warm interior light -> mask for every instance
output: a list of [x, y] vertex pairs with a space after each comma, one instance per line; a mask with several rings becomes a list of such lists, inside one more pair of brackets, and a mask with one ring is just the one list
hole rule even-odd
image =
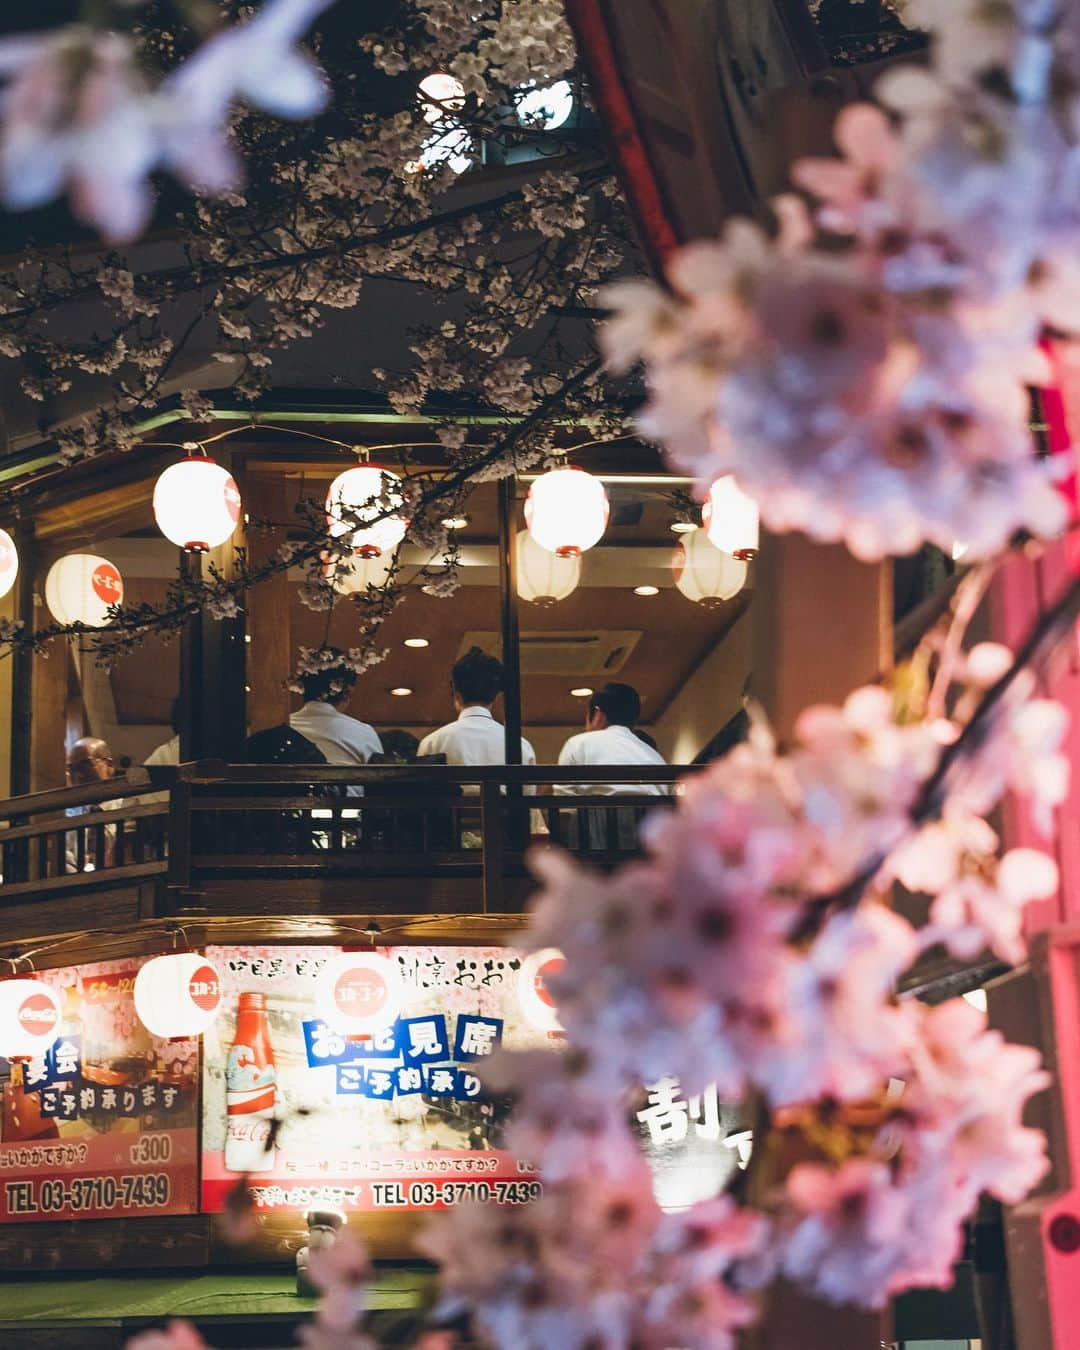
[[404, 640], [403, 645], [409, 648], [419, 649], [426, 648], [430, 645], [428, 639], [421, 637], [412, 637]]
[[109, 621], [109, 606], [122, 604], [124, 591], [121, 574], [114, 564], [102, 557], [90, 554], [71, 554], [56, 560], [47, 574], [45, 585], [45, 602], [56, 623], [67, 625], [78, 623], [91, 627], [102, 627]]
[[551, 552], [537, 543], [528, 530], [522, 530], [517, 533], [516, 547], [517, 576], [516, 581], [518, 594], [523, 600], [541, 607], [549, 607], [568, 597], [581, 582], [582, 560], [580, 553], [565, 555]]
[[756, 502], [738, 487], [733, 476], [727, 475], [714, 482], [702, 510], [702, 520], [710, 540], [716, 548], [738, 559], [750, 559], [757, 555], [759, 544], [759, 515]]
[[609, 513], [609, 502], [603, 482], [575, 466], [551, 471], [538, 477], [531, 485], [525, 505], [526, 524], [533, 538], [542, 548], [562, 556], [580, 554], [597, 543], [606, 529]]
[[394, 550], [384, 553], [370, 554], [362, 548], [350, 557], [324, 562], [323, 571], [334, 590], [343, 595], [364, 594], [370, 587], [383, 588], [389, 580], [395, 561]]
[[570, 690], [572, 697], [581, 698], [591, 697], [594, 692], [592, 688], [586, 687], [578, 687]]
[[638, 596], [649, 597], [659, 594], [659, 587], [652, 585], [642, 585], [633, 588], [633, 593]]
[[350, 534], [353, 550], [362, 557], [375, 558], [392, 551], [403, 539], [408, 527], [408, 521], [400, 510], [405, 503], [401, 480], [397, 475], [376, 464], [362, 464], [344, 471], [331, 484], [326, 500], [327, 521], [331, 535], [337, 537]]
[[158, 527], [164, 536], [179, 547], [192, 552], [204, 552], [227, 542], [240, 519], [241, 499], [237, 486], [229, 471], [206, 456], [192, 455], [166, 469], [157, 479], [153, 496], [153, 510]]
[[401, 686], [392, 688], [389, 691], [392, 696], [403, 697], [411, 695], [413, 692], [413, 688]]
[[573, 89], [569, 81], [563, 79], [543, 88], [531, 88], [525, 91], [516, 99], [515, 108], [519, 122], [524, 126], [533, 127], [540, 126], [545, 130], [552, 131], [564, 125], [572, 113], [574, 105]]
[[467, 528], [470, 522], [470, 517], [466, 514], [459, 514], [442, 518], [441, 523], [447, 530], [461, 530]]
[[7, 531], [0, 529], [0, 597], [7, 595], [14, 586], [18, 571], [18, 552], [14, 541]]
[[686, 534], [694, 532], [699, 528], [697, 524], [691, 521], [678, 520], [671, 523], [669, 529], [676, 534]]
[[716, 548], [704, 531], [698, 531], [684, 538], [675, 549], [672, 564], [672, 568], [678, 590], [688, 599], [705, 607], [718, 607], [735, 596], [746, 584], [748, 573], [748, 562]]
[[439, 123], [464, 106], [465, 98], [465, 90], [460, 80], [447, 71], [434, 71], [419, 82], [418, 88], [424, 120], [431, 124]]

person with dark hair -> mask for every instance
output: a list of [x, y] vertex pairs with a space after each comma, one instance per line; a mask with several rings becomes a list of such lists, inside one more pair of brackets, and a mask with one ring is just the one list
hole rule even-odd
[[[584, 731], [570, 738], [562, 748], [558, 761], [560, 766], [585, 768], [623, 765], [648, 766], [665, 764], [664, 756], [633, 729], [641, 713], [641, 700], [636, 690], [628, 684], [613, 682], [607, 684], [591, 696], [587, 709]], [[556, 790], [562, 793], [609, 794], [620, 792], [666, 794], [666, 787], [662, 784], [601, 784], [562, 785]]]
[[381, 732], [381, 740], [383, 748], [383, 762], [406, 764], [416, 762], [419, 746], [419, 738], [399, 727]]
[[[366, 765], [372, 755], [382, 753], [382, 744], [378, 735], [370, 725], [350, 716], [345, 712], [358, 676], [355, 671], [343, 666], [339, 666], [301, 676], [304, 705], [289, 717], [290, 727], [317, 747], [329, 765]], [[349, 790], [359, 795], [359, 788]]]
[[[473, 647], [454, 664], [451, 674], [451, 691], [453, 704], [458, 714], [457, 719], [429, 734], [420, 743], [418, 756], [445, 754], [447, 764], [465, 766], [506, 764], [504, 727], [494, 718], [493, 708], [502, 689], [503, 669], [501, 662], [478, 647]], [[536, 758], [532, 745], [523, 736], [521, 744], [521, 763], [535, 766]]]
[[167, 765], [176, 765], [180, 763], [180, 700], [178, 696], [172, 702], [170, 710], [169, 723], [173, 735], [150, 752], [143, 762], [144, 767]]

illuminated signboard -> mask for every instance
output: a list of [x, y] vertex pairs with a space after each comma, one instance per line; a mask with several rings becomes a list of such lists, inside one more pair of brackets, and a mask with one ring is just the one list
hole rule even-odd
[[196, 1210], [198, 1041], [193, 1039], [169, 1040], [152, 1037], [136, 1015], [133, 992], [139, 959], [126, 959], [42, 972], [36, 975], [57, 993], [61, 1015], [55, 1038], [40, 1055], [4, 1061], [2, 1115], [0, 1123], [0, 1222], [16, 1222], [192, 1213]]

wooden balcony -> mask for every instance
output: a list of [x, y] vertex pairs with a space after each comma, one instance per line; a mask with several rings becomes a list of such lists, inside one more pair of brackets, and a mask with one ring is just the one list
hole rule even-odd
[[[69, 960], [95, 949], [94, 935], [134, 936], [140, 928], [159, 932], [164, 921], [211, 932], [234, 923], [271, 938], [312, 931], [312, 921], [323, 919], [328, 940], [342, 933], [336, 919], [520, 915], [534, 886], [525, 860], [529, 848], [557, 844], [603, 870], [639, 854], [639, 823], [650, 810], [669, 809], [683, 768], [566, 770], [550, 767], [383, 766], [359, 769], [232, 765], [203, 761], [90, 786], [21, 796], [0, 804], [0, 934], [18, 950], [37, 936], [71, 935]], [[616, 795], [603, 790], [613, 780], [621, 787]]]

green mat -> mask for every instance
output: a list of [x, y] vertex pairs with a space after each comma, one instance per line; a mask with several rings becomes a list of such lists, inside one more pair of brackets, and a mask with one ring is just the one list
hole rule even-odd
[[[141, 1319], [184, 1317], [206, 1322], [217, 1320], [302, 1317], [314, 1311], [315, 1301], [296, 1296], [294, 1275], [284, 1273], [262, 1274], [192, 1274], [171, 1276], [81, 1277], [0, 1282], [0, 1330], [35, 1327], [109, 1326]], [[426, 1305], [432, 1291], [432, 1277], [425, 1271], [382, 1271], [369, 1291], [368, 1306], [373, 1313], [416, 1310]]]

